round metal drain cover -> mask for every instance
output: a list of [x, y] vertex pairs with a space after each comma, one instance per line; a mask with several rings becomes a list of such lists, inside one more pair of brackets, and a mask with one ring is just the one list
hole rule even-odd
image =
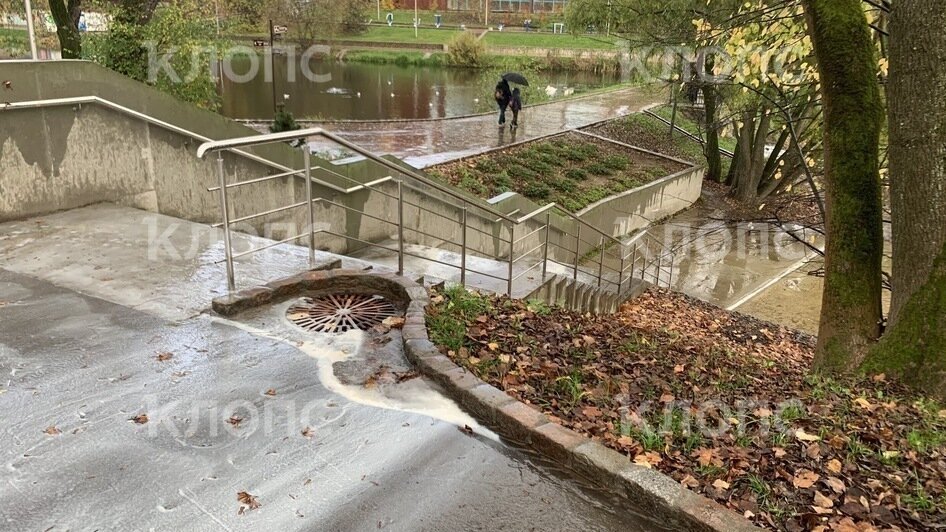
[[303, 298], [287, 310], [287, 318], [299, 327], [312, 332], [343, 333], [354, 329], [367, 330], [382, 323], [388, 317], [396, 316], [398, 313], [394, 306], [383, 297], [376, 295], [346, 294], [331, 294], [323, 296]]

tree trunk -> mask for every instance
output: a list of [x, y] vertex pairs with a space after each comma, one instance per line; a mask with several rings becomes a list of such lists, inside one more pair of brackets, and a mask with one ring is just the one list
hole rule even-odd
[[818, 64], [825, 116], [826, 239], [825, 282], [818, 343], [814, 362], [816, 370], [841, 373], [856, 369], [880, 334], [882, 316], [881, 303], [883, 239], [882, 226], [882, 205], [879, 169], [879, 140], [883, 118], [874, 48], [861, 0], [804, 0], [807, 22]]
[[81, 15], [81, 0], [49, 0], [50, 11], [57, 28], [57, 33], [63, 59], [76, 59], [81, 58], [81, 36], [78, 27], [79, 19]]
[[889, 99], [891, 194], [893, 250], [893, 292], [888, 333], [871, 355], [865, 367], [873, 371], [899, 374], [905, 381], [946, 398], [946, 126], [946, 110], [941, 103], [946, 87], [946, 3], [923, 0], [896, 0], [891, 16]]
[[719, 148], [719, 137], [717, 119], [717, 89], [713, 82], [713, 73], [715, 65], [715, 59], [713, 54], [707, 54], [705, 60], [705, 69], [702, 75], [702, 92], [704, 97], [705, 129], [706, 141], [704, 145], [705, 157], [707, 161], [707, 171], [706, 178], [715, 182], [722, 182], [722, 163]]

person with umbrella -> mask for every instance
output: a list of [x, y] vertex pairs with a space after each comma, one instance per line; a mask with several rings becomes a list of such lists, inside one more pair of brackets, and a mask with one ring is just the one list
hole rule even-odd
[[501, 79], [497, 84], [495, 90], [494, 97], [499, 109], [499, 118], [498, 123], [500, 127], [504, 127], [506, 120], [505, 114], [512, 98], [512, 93], [508, 81]]
[[522, 106], [521, 100], [518, 87], [515, 92], [509, 91], [509, 83], [526, 86], [530, 85], [528, 81], [522, 74], [514, 72], [508, 72], [502, 76], [500, 83], [504, 88], [506, 97], [504, 99], [505, 105], [501, 104], [498, 98], [500, 85], [497, 85], [497, 102], [500, 106], [500, 123], [501, 127], [505, 122], [505, 108], [512, 106], [513, 116], [512, 128], [518, 126], [518, 114]]

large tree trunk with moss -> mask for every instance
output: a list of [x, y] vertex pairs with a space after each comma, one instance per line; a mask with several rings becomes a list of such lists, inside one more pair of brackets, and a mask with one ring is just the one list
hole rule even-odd
[[879, 140], [883, 118], [874, 46], [861, 0], [804, 0], [804, 6], [819, 70], [825, 118], [826, 245], [825, 283], [815, 366], [816, 370], [841, 373], [856, 369], [880, 334], [882, 317], [881, 302], [883, 241], [881, 189], [879, 171]]
[[865, 367], [871, 371], [894, 373], [922, 389], [946, 398], [946, 108], [942, 103], [946, 83], [946, 3], [926, 0], [896, 0], [891, 17], [889, 99], [891, 198], [893, 238], [893, 292], [888, 333], [871, 355]]
[[721, 155], [719, 149], [718, 116], [718, 90], [713, 82], [714, 78], [715, 59], [714, 54], [707, 54], [705, 59], [703, 76], [702, 91], [704, 98], [705, 124], [705, 137], [704, 152], [707, 163], [707, 173], [706, 178], [715, 182], [723, 181]]
[[58, 38], [63, 59], [76, 59], [81, 58], [81, 36], [78, 27], [79, 20], [81, 15], [81, 0], [49, 0], [50, 13], [56, 25]]

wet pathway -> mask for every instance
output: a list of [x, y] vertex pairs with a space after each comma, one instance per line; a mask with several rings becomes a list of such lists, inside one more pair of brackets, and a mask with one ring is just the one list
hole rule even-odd
[[[664, 100], [663, 92], [652, 87], [629, 87], [623, 89], [525, 108], [520, 115], [520, 127], [516, 130], [497, 128], [497, 114], [431, 121], [356, 122], [313, 124], [340, 134], [347, 139], [376, 153], [395, 155], [413, 166], [420, 168], [484, 151], [489, 149], [588, 125], [603, 120], [637, 112]], [[315, 144], [317, 150], [329, 148]], [[511, 113], [507, 113], [507, 119], [511, 120]]]
[[[150, 213], [114, 207], [85, 209], [0, 226], [0, 409], [6, 414], [0, 432], [0, 454], [4, 476], [0, 486], [0, 528], [23, 530], [73, 529], [204, 530], [655, 530], [661, 527], [633, 514], [619, 502], [595, 493], [478, 430], [472, 438], [458, 430], [457, 423], [476, 424], [421, 378], [395, 384], [389, 389], [372, 389], [353, 378], [375, 368], [361, 333], [331, 341], [294, 335], [285, 326], [285, 304], [249, 313], [236, 322], [193, 312], [226, 283], [217, 273], [210, 275], [204, 257], [216, 255], [218, 242], [201, 229], [202, 238], [179, 257], [165, 250], [157, 254], [132, 236], [140, 232], [127, 217], [139, 213], [137, 225], [147, 227]], [[118, 239], [90, 217], [96, 212], [112, 216], [125, 212], [130, 234]], [[286, 256], [261, 256], [253, 265], [261, 275], [279, 273]], [[240, 511], [239, 492], [253, 495], [261, 506]], [[180, 221], [183, 234], [198, 225]], [[160, 287], [157, 295], [146, 291], [149, 284]]]

